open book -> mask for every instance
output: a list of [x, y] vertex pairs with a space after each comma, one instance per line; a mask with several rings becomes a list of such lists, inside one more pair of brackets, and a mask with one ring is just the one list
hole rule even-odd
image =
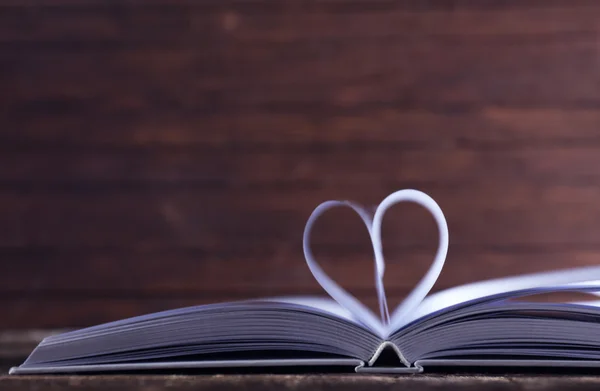
[[[449, 239], [447, 224], [441, 209], [433, 199], [420, 191], [408, 189], [395, 192], [383, 200], [373, 215], [355, 203], [344, 201], [328, 201], [318, 206], [310, 217], [305, 228], [303, 247], [308, 267], [330, 298], [299, 297], [263, 299], [197, 306], [145, 315], [48, 337], [41, 342], [21, 366], [11, 369], [12, 374], [58, 373], [197, 368], [271, 368], [309, 366], [318, 371], [336, 368], [360, 372], [401, 373], [421, 372], [428, 367], [447, 366], [554, 366], [591, 367], [600, 366], [600, 302], [542, 303], [526, 300], [527, 296], [548, 292], [565, 291], [600, 292], [600, 267], [578, 268], [492, 280], [465, 285], [428, 295], [442, 269], [446, 257]], [[326, 275], [314, 258], [310, 246], [311, 229], [316, 219], [326, 210], [338, 206], [347, 206], [357, 212], [365, 223], [373, 245], [375, 264], [375, 281], [379, 302], [379, 315], [375, 314]], [[382, 220], [387, 209], [394, 204], [403, 201], [416, 202], [432, 213], [439, 231], [439, 246], [430, 269], [399, 307], [389, 312], [383, 282], [385, 264], [380, 236]], [[382, 352], [393, 358], [387, 366], [381, 363]]]

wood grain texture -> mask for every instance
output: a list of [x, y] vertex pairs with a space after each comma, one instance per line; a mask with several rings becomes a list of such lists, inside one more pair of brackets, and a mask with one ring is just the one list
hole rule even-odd
[[120, 375], [64, 376], [0, 376], [0, 386], [15, 390], [26, 390], [34, 387], [44, 389], [101, 390], [109, 388], [116, 391], [154, 389], [177, 390], [195, 390], [199, 388], [207, 390], [224, 390], [234, 388], [242, 388], [262, 391], [275, 390], [312, 390], [316, 389], [331, 390], [342, 389], [356, 391], [376, 388], [383, 390], [403, 390], [407, 389], [428, 391], [439, 390], [487, 390], [508, 391], [530, 389], [545, 391], [561, 390], [567, 387], [574, 390], [595, 390], [599, 384], [598, 377], [589, 374], [565, 376], [555, 375], [533, 375], [521, 376], [513, 374], [497, 375], [484, 374], [472, 375], [424, 375], [400, 377], [344, 374], [340, 375], [317, 375], [313, 374], [303, 375], [211, 375], [199, 376], [178, 374], [174, 375]]
[[[206, 190], [202, 189], [145, 189], [141, 191], [105, 191], [96, 187], [43, 193], [27, 190], [13, 194], [6, 192], [0, 195], [0, 213], [7, 223], [0, 231], [3, 246], [143, 246], [193, 246], [222, 248], [249, 245], [259, 240], [262, 246], [273, 247], [300, 248], [303, 227], [314, 206], [327, 199], [345, 199], [344, 194], [353, 193], [352, 199], [374, 206], [388, 193], [396, 189], [395, 183], [380, 186], [363, 188], [350, 186], [313, 189]], [[596, 245], [600, 230], [598, 225], [600, 209], [596, 204], [598, 189], [595, 185], [581, 186], [559, 185], [553, 186], [490, 180], [474, 186], [459, 184], [452, 187], [418, 186], [438, 200], [446, 212], [454, 245], [484, 246], [559, 245]], [[432, 218], [419, 206], [399, 205], [384, 220], [384, 241], [398, 244], [435, 248], [436, 230]], [[313, 242], [318, 244], [343, 246], [367, 240], [366, 231], [359, 218], [349, 211], [332, 211], [318, 221]], [[382, 194], [375, 200], [372, 194]]]
[[[391, 191], [409, 186], [431, 193], [447, 214], [451, 238], [448, 262], [436, 290], [477, 280], [564, 267], [594, 265], [600, 263], [600, 59], [598, 52], [600, 5], [590, 0], [427, 1], [351, 0], [299, 0], [280, 2], [261, 0], [92, 1], [70, 0], [0, 1], [0, 192], [0, 302], [8, 315], [0, 318], [0, 328], [82, 326], [176, 306], [272, 295], [321, 294], [304, 263], [300, 238], [311, 209], [326, 199], [351, 199], [374, 206]], [[313, 242], [326, 271], [367, 304], [374, 305], [372, 251], [360, 220], [349, 211], [335, 210], [318, 222]], [[419, 206], [399, 205], [385, 219], [383, 236], [389, 265], [385, 281], [392, 302], [398, 303], [427, 269], [437, 241], [434, 222]]]
[[[388, 185], [398, 182], [425, 184], [432, 186], [451, 186], [458, 183], [473, 186], [488, 178], [519, 183], [534, 181], [541, 185], [574, 184], [586, 185], [600, 179], [600, 156], [595, 146], [584, 145], [574, 148], [555, 146], [519, 149], [509, 148], [486, 150], [429, 148], [424, 150], [382, 146], [366, 149], [359, 146], [337, 149], [333, 146], [296, 148], [260, 148], [256, 150], [237, 150], [231, 147], [211, 148], [162, 147], [144, 148], [81, 148], [57, 152], [43, 148], [9, 150], [0, 154], [0, 181], [4, 184], [30, 186], [52, 190], [67, 184], [73, 187], [96, 186], [109, 186], [109, 188], [144, 186], [190, 186], [210, 190], [224, 188], [306, 188], [342, 186], [352, 186], [356, 180], [376, 186]], [[515, 170], [521, 171], [519, 178], [513, 178]], [[582, 139], [582, 144], [590, 143]]]
[[529, 108], [489, 106], [476, 109], [458, 109], [454, 112], [437, 112], [431, 109], [408, 109], [389, 107], [362, 107], [358, 110], [326, 107], [321, 110], [299, 107], [294, 111], [265, 110], [253, 112], [238, 111], [225, 115], [193, 109], [166, 109], [82, 114], [76, 116], [55, 114], [56, 106], [47, 113], [40, 112], [46, 105], [40, 101], [41, 109], [31, 106], [22, 114], [11, 112], [2, 133], [4, 150], [17, 148], [42, 150], [48, 147], [61, 150], [111, 148], [123, 149], [127, 147], [147, 148], [160, 147], [180, 147], [205, 152], [215, 148], [224, 148], [228, 151], [317, 150], [345, 150], [363, 147], [396, 149], [403, 151], [430, 149], [447, 151], [454, 149], [535, 149], [541, 147], [567, 146], [571, 147], [597, 145], [600, 140], [597, 130], [600, 114], [593, 108]]
[[[260, 251], [249, 249], [235, 253], [214, 250], [182, 249], [178, 248], [169, 250], [126, 251], [113, 249], [98, 250], [91, 255], [88, 249], [52, 252], [44, 249], [10, 253], [4, 250], [3, 257], [12, 263], [6, 270], [10, 272], [0, 278], [4, 290], [15, 296], [33, 294], [50, 290], [70, 294], [132, 293], [142, 296], [205, 295], [215, 294], [237, 296], [250, 295], [257, 296], [305, 293], [320, 294], [321, 290], [310, 274], [299, 251]], [[449, 254], [447, 265], [434, 290], [437, 290], [471, 282], [476, 279], [500, 277], [562, 267], [566, 263], [573, 266], [590, 266], [596, 264], [600, 249], [588, 250], [561, 249], [553, 245], [544, 251], [536, 251], [528, 249], [484, 250], [456, 249]], [[359, 248], [356, 252], [348, 249], [316, 252], [325, 270], [341, 283], [363, 294], [374, 293], [372, 268], [369, 251]], [[388, 294], [403, 294], [417, 282], [431, 262], [432, 256], [429, 251], [398, 249], [394, 251], [386, 250], [388, 264], [385, 280], [389, 285]], [[26, 261], [34, 262], [41, 271], [32, 277]], [[486, 263], [486, 268], [471, 268], [474, 259]], [[176, 259], [178, 263], [174, 266], [170, 259]], [[124, 270], [122, 274], [113, 273], [119, 269]], [[227, 286], [235, 286], [237, 290], [233, 291]], [[72, 275], [80, 276], [76, 281]]]

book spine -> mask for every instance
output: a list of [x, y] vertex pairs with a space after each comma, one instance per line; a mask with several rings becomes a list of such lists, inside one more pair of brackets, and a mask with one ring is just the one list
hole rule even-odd
[[[411, 364], [402, 353], [397, 345], [390, 341], [384, 341], [376, 350], [370, 360], [362, 363], [354, 369], [358, 373], [398, 374], [407, 373], [419, 373], [423, 372], [423, 367], [419, 365], [410, 366]], [[388, 367], [382, 366], [376, 366], [377, 361], [384, 350], [392, 350], [397, 355], [399, 362], [405, 366]]]

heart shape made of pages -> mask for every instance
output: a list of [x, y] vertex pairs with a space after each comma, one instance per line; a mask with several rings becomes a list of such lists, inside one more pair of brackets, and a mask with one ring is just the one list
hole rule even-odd
[[[385, 269], [385, 260], [383, 254], [381, 235], [381, 227], [384, 215], [390, 207], [400, 202], [414, 202], [424, 207], [434, 216], [439, 232], [439, 242], [437, 251], [432, 264], [427, 272], [394, 313], [394, 319], [402, 318], [414, 310], [427, 295], [435, 283], [443, 267], [447, 253], [449, 238], [447, 223], [441, 208], [430, 196], [420, 191], [412, 189], [403, 189], [395, 192], [386, 197], [377, 207], [373, 216], [363, 207], [350, 201], [326, 201], [316, 207], [306, 223], [303, 238], [303, 248], [306, 261], [308, 266], [316, 280], [335, 301], [355, 316], [359, 321], [384, 335], [388, 335], [390, 320], [383, 280]], [[313, 256], [310, 246], [310, 234], [315, 221], [327, 210], [338, 206], [344, 206], [352, 208], [361, 218], [366, 226], [373, 246], [375, 265], [375, 282], [381, 315], [380, 319], [366, 306], [339, 285], [325, 273]]]

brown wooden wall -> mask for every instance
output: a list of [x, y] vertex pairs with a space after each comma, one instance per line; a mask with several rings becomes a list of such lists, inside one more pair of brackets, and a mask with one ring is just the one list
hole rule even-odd
[[[175, 306], [271, 295], [322, 294], [305, 265], [300, 242], [304, 225], [314, 206], [329, 198], [347, 198], [374, 205], [393, 190], [412, 186], [433, 195], [447, 215], [451, 238], [448, 262], [436, 289], [481, 279], [545, 269], [600, 264], [600, 3], [593, 0], [512, 0], [508, 1], [426, 0], [401, 1], [379, 0], [163, 0], [116, 2], [105, 0], [0, 0], [0, 328], [81, 326]], [[421, 276], [433, 256], [437, 239], [433, 220], [419, 207], [401, 204], [391, 212], [384, 226], [388, 294], [396, 304]], [[315, 251], [333, 277], [367, 302], [374, 303], [372, 256], [364, 227], [352, 213], [340, 209], [322, 218], [315, 233]]]

